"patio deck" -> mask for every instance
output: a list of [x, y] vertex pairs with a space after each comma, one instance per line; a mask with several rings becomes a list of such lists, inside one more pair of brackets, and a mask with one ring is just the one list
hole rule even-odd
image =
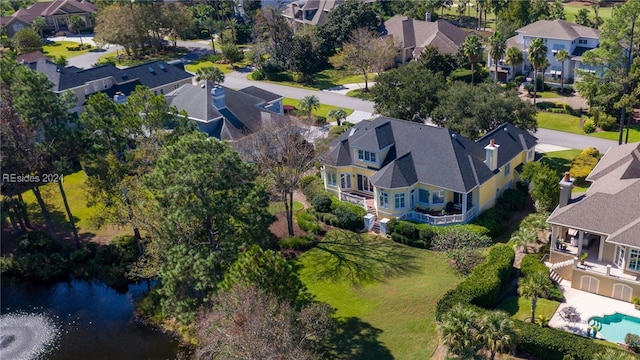
[[[582, 248], [582, 252], [587, 252], [588, 256], [585, 260], [585, 265], [576, 264], [576, 268], [583, 270], [598, 273], [602, 275], [609, 275], [609, 276], [632, 281], [640, 281], [640, 276], [636, 276], [625, 274], [622, 270], [603, 261], [598, 261], [598, 251], [599, 241], [593, 241], [587, 246]], [[569, 254], [578, 257], [578, 246], [573, 246], [569, 243], [563, 243], [566, 244], [566, 249], [559, 251], [555, 249], [552, 251], [563, 254]]]

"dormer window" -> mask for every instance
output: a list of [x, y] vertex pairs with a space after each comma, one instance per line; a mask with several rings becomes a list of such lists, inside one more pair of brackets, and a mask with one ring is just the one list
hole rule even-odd
[[363, 150], [358, 150], [358, 160], [363, 161], [371, 162], [373, 163], [377, 163], [377, 157], [375, 152], [371, 152]]

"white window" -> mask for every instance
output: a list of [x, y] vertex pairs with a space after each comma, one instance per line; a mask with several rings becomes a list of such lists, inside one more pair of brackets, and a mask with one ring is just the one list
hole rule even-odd
[[629, 255], [628, 268], [628, 269], [636, 271], [640, 271], [640, 250], [636, 249], [630, 249]]
[[387, 192], [381, 191], [379, 193], [379, 207], [387, 209], [389, 208], [389, 196]]
[[419, 203], [425, 204], [429, 204], [429, 198], [430, 194], [428, 190], [423, 189], [419, 189], [418, 192], [418, 199]]
[[510, 175], [510, 163], [507, 163], [505, 166], [504, 177], [506, 177]]
[[394, 205], [395, 209], [401, 209], [405, 208], [406, 205], [405, 200], [405, 193], [397, 193], [395, 194], [394, 195]]
[[617, 245], [616, 246], [615, 255], [614, 259], [615, 263], [618, 268], [624, 268], [625, 260], [625, 248], [621, 246]]
[[332, 171], [326, 171], [325, 175], [326, 177], [327, 185], [332, 186], [336, 186], [336, 173]]
[[432, 192], [432, 203], [435, 204], [440, 204], [444, 203], [445, 193], [445, 191], [443, 190], [437, 190]]
[[358, 150], [358, 159], [362, 161], [373, 162], [377, 162], [377, 157], [375, 152], [371, 152], [363, 150]]
[[343, 189], [350, 189], [351, 187], [351, 174], [347, 173], [341, 173], [340, 176], [340, 187]]

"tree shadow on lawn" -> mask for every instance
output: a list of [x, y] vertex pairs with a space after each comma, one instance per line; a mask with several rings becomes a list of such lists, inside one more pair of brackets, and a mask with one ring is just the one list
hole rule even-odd
[[391, 360], [393, 357], [389, 349], [379, 342], [378, 338], [382, 330], [374, 327], [356, 317], [348, 317], [336, 319], [337, 325], [335, 329], [321, 348], [328, 358], [334, 359], [365, 360], [373, 359], [380, 360]]
[[360, 284], [381, 281], [388, 277], [403, 275], [417, 270], [415, 250], [395, 243], [375, 235], [361, 234], [343, 230], [329, 230], [323, 240], [316, 245], [315, 259], [309, 266], [310, 273], [319, 279], [334, 280], [347, 280], [354, 284]]
[[542, 162], [548, 165], [553, 169], [559, 173], [562, 173], [569, 170], [571, 168], [572, 160], [566, 158], [549, 156], [545, 156], [542, 160]]

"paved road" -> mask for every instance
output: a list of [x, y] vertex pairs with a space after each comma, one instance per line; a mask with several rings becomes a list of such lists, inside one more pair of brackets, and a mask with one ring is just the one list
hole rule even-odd
[[611, 146], [617, 146], [617, 141], [602, 139], [584, 135], [575, 134], [552, 130], [544, 129], [538, 129], [538, 131], [534, 134], [540, 143], [548, 144], [570, 148], [581, 149], [589, 147], [595, 147], [602, 153], [606, 152]]

